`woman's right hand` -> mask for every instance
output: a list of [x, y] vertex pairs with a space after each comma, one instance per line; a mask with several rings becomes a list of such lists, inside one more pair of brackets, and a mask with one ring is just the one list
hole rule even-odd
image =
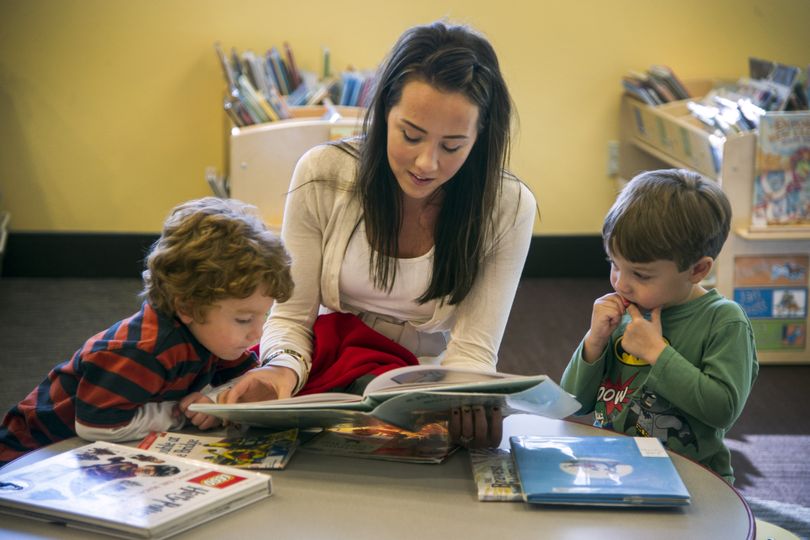
[[253, 402], [289, 398], [297, 383], [297, 374], [290, 368], [279, 366], [268, 366], [253, 369], [240, 378], [232, 387], [222, 392], [217, 401], [223, 403]]

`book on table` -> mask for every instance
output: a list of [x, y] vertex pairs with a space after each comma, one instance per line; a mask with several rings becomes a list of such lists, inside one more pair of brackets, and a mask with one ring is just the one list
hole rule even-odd
[[342, 424], [324, 429], [302, 444], [300, 449], [306, 452], [339, 456], [411, 463], [441, 463], [455, 451], [458, 447], [450, 441], [450, 437], [446, 422], [437, 422], [426, 424], [414, 432], [381, 421], [377, 421], [362, 425]]
[[657, 438], [617, 436], [510, 436], [511, 449], [524, 499], [527, 503], [572, 505], [657, 507], [682, 506], [690, 504], [689, 493], [668, 454]]
[[362, 425], [382, 421], [414, 432], [426, 424], [448, 420], [451, 409], [468, 406], [500, 407], [504, 416], [516, 413], [536, 414], [552, 418], [564, 418], [580, 409], [580, 403], [545, 375], [526, 376], [439, 366], [419, 365], [398, 368], [382, 374], [371, 381], [362, 395], [331, 392], [299, 396], [288, 399], [230, 404], [191, 404], [191, 410], [208, 414], [239, 424], [279, 429], [292, 428], [329, 427], [341, 424]]
[[44, 521], [124, 538], [166, 538], [269, 496], [272, 489], [269, 475], [201, 462], [111, 443], [95, 442], [51, 457], [0, 475], [0, 512]]
[[246, 433], [224, 437], [175, 432], [153, 432], [143, 439], [137, 447], [165, 454], [204, 461], [216, 464], [248, 469], [284, 469], [298, 445], [298, 430], [294, 428], [278, 432], [268, 432], [261, 430], [251, 430]]
[[523, 496], [513, 460], [509, 450], [500, 448], [488, 448], [472, 449], [468, 450], [474, 480], [476, 485], [478, 500], [483, 501], [523, 501]]

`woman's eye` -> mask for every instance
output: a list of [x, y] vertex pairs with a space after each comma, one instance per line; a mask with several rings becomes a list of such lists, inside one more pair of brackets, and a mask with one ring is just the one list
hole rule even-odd
[[408, 135], [407, 131], [403, 130], [402, 133], [404, 138], [407, 142], [414, 143], [419, 142], [419, 137], [412, 137]]
[[236, 322], [239, 324], [249, 324], [251, 323], [251, 319], [236, 319]]
[[460, 150], [461, 146], [451, 147], [443, 146], [444, 151], [448, 152], [449, 153], [454, 153]]

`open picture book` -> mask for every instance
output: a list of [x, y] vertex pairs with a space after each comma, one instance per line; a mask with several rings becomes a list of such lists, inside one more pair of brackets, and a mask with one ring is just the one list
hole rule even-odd
[[370, 382], [362, 395], [334, 393], [323, 393], [300, 396], [282, 400], [231, 404], [192, 404], [190, 410], [208, 414], [239, 424], [279, 429], [293, 428], [328, 427], [340, 424], [364, 425], [379, 420], [413, 431], [428, 423], [446, 420], [453, 408], [478, 405], [501, 408], [503, 416], [516, 413], [535, 414], [557, 419], [569, 416], [580, 408], [580, 403], [545, 375], [526, 376], [439, 366], [419, 365], [394, 369], [377, 377]]

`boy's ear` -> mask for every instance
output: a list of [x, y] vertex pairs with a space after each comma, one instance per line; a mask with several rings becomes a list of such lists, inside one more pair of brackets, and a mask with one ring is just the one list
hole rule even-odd
[[174, 300], [174, 306], [175, 312], [177, 316], [183, 323], [187, 325], [194, 321], [194, 319], [191, 315], [189, 311], [184, 304], [179, 300]]
[[708, 256], [704, 256], [691, 266], [690, 279], [693, 283], [698, 283], [704, 279], [710, 272], [713, 267], [714, 259]]

